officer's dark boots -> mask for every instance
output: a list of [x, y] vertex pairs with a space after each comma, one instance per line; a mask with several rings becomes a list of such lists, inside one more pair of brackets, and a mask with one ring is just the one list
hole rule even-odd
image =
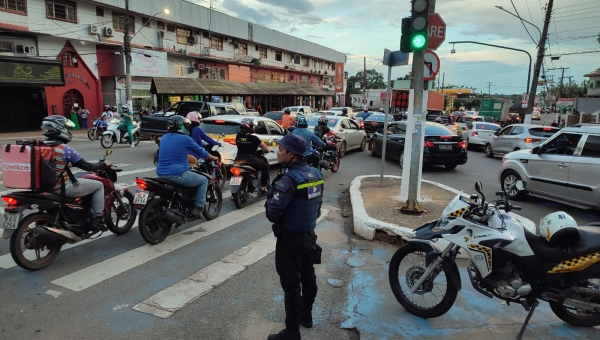
[[267, 340], [301, 340], [301, 337], [300, 332], [295, 333], [291, 333], [286, 330], [288, 329], [283, 329], [283, 330], [276, 334], [272, 334], [268, 336]]
[[312, 328], [313, 326], [312, 316], [310, 315], [302, 314], [299, 321], [300, 325], [306, 328]]

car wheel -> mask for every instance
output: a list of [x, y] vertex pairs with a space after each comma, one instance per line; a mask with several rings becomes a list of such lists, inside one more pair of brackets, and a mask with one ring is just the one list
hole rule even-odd
[[403, 169], [404, 157], [404, 150], [402, 151], [401, 152], [399, 156], [399, 165], [401, 169]]
[[339, 146], [339, 151], [340, 157], [342, 157], [343, 158], [346, 154], [347, 149], [347, 145], [345, 141], [342, 141], [340, 147]]
[[492, 158], [494, 155], [491, 144], [486, 144], [485, 149], [485, 156], [489, 158]]
[[[506, 192], [516, 181], [521, 180], [521, 176], [516, 172], [512, 170], [507, 170], [502, 174], [501, 179], [501, 184], [504, 191]], [[519, 191], [515, 189], [511, 192], [508, 193], [508, 198], [512, 200], [522, 200], [526, 195], [526, 191]]]
[[376, 149], [376, 145], [374, 141], [371, 141], [369, 144], [369, 148], [371, 156], [374, 157], [378, 157], [377, 151]]
[[364, 138], [363, 136], [363, 138], [360, 145], [360, 149], [359, 149], [361, 152], [365, 150], [366, 148], [367, 141], [365, 136]]

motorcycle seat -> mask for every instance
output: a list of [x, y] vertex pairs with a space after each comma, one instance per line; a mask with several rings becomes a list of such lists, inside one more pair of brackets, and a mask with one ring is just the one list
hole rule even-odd
[[581, 256], [589, 255], [600, 251], [600, 228], [589, 226], [579, 226], [580, 239], [577, 245], [571, 249], [567, 250], [560, 250], [552, 247], [544, 237], [535, 235], [527, 230], [525, 232], [527, 241], [535, 254], [544, 260], [552, 263], [556, 263], [572, 259]]

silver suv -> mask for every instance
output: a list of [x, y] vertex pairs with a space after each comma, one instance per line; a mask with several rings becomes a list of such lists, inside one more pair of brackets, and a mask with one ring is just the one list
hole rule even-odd
[[600, 124], [578, 124], [561, 130], [540, 145], [530, 150], [522, 150], [510, 153], [503, 158], [502, 167], [499, 174], [499, 181], [506, 191], [516, 180], [524, 180], [528, 184], [525, 192], [514, 191], [509, 194], [510, 198], [517, 200], [521, 199], [528, 194], [532, 196], [541, 197], [581, 208], [600, 208], [600, 180], [598, 176], [598, 171], [600, 164]]
[[485, 156], [491, 158], [495, 155], [503, 155], [515, 151], [526, 149], [531, 149], [539, 145], [559, 130], [558, 128], [536, 125], [515, 124], [507, 126], [503, 129], [498, 131], [489, 139], [485, 145]]

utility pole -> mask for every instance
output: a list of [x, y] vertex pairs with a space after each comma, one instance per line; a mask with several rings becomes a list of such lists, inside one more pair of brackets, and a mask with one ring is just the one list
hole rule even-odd
[[441, 92], [443, 93], [444, 89], [445, 75], [445, 71], [442, 76]]
[[543, 62], [546, 40], [553, 7], [554, 0], [549, 0], [546, 10], [545, 18], [542, 33], [538, 47], [538, 52], [534, 70], [534, 74], [532, 82], [530, 86], [530, 92], [529, 97], [524, 123], [527, 124], [531, 124], [531, 115], [533, 108], [535, 100], [537, 90], [537, 86], [540, 73], [541, 66]]
[[494, 82], [487, 82], [488, 86], [488, 95], [491, 99], [491, 84]]
[[364, 57], [364, 61], [363, 76], [363, 80], [364, 84], [363, 89], [364, 87], [363, 96], [363, 107], [366, 107], [366, 103], [367, 87], [367, 83], [366, 64], [366, 57]]
[[556, 121], [559, 122], [561, 117], [562, 117], [562, 111], [561, 113], [557, 106], [558, 99], [563, 98], [563, 89], [564, 83], [563, 85], [564, 75], [564, 71], [570, 68], [566, 68], [563, 67], [559, 68], [553, 68], [548, 70], [562, 70], [562, 73], [560, 78], [560, 82], [559, 89], [557, 97], [555, 101], [555, 107], [557, 110]]
[[132, 97], [132, 86], [131, 63], [131, 59], [130, 32], [130, 27], [129, 4], [129, 0], [125, 0], [126, 10], [124, 37], [124, 52], [125, 56], [126, 76], [126, 100], [129, 107], [133, 112]]

